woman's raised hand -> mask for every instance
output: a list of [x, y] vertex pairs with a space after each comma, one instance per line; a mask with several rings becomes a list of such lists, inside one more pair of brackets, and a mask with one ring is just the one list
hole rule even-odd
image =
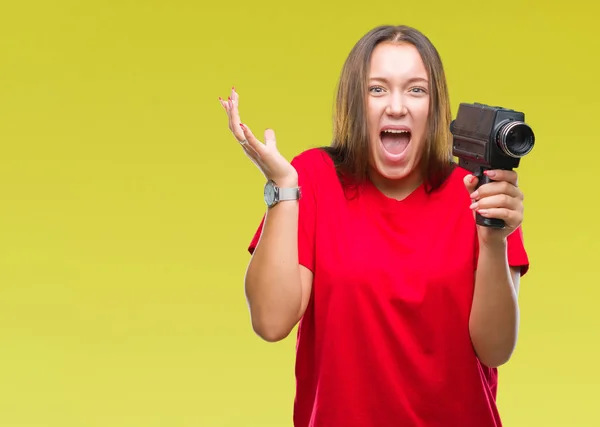
[[253, 134], [247, 125], [241, 123], [239, 112], [239, 94], [232, 87], [231, 94], [227, 100], [218, 99], [228, 115], [229, 128], [245, 153], [261, 171], [267, 180], [273, 180], [279, 187], [293, 187], [297, 185], [298, 181], [297, 171], [278, 151], [276, 145], [275, 132], [268, 128], [264, 133], [265, 143], [260, 142]]

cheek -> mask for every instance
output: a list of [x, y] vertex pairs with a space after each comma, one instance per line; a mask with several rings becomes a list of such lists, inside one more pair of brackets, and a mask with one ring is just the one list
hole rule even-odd
[[415, 118], [417, 123], [416, 123], [420, 132], [424, 132], [426, 129], [429, 113], [429, 108], [428, 104], [426, 105], [419, 106], [418, 110], [415, 112], [417, 113]]
[[380, 127], [381, 116], [381, 112], [376, 102], [372, 102], [367, 105], [367, 119], [368, 133], [371, 139], [378, 137], [378, 131]]
[[413, 125], [414, 137], [415, 137], [414, 142], [416, 143], [414, 149], [420, 154], [424, 148], [427, 132], [427, 128], [429, 112], [429, 103], [421, 103], [423, 104], [416, 105], [412, 112]]
[[377, 129], [379, 124], [380, 113], [380, 109], [378, 104], [375, 100], [371, 99], [367, 105], [367, 116], [370, 127], [370, 130]]

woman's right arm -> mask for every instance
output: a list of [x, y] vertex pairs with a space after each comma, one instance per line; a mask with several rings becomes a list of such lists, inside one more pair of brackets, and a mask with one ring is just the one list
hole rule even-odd
[[263, 339], [270, 342], [277, 341], [287, 337], [302, 316], [307, 306], [311, 292], [313, 276], [312, 272], [298, 263], [298, 215], [299, 209], [297, 201], [286, 201], [279, 203], [268, 210], [264, 220], [261, 237], [249, 263], [245, 280], [245, 289], [254, 331]]
[[[311, 294], [313, 275], [309, 269], [299, 264], [298, 243], [299, 201], [282, 201], [267, 210], [262, 227], [261, 234], [248, 266], [245, 279], [245, 289], [253, 330], [264, 340], [272, 342], [281, 340], [288, 336], [303, 315]], [[261, 171], [266, 179], [272, 179], [279, 187], [296, 187], [298, 183], [298, 172], [277, 150], [274, 131], [268, 129], [265, 133], [265, 144], [258, 141], [247, 126], [241, 124], [238, 110], [239, 96], [233, 88], [230, 98], [221, 102], [229, 117], [229, 128], [240, 143], [245, 153]]]

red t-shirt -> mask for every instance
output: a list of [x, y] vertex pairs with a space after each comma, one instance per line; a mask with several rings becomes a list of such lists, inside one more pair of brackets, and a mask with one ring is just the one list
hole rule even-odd
[[[422, 186], [402, 201], [388, 198], [369, 182], [353, 197], [346, 197], [329, 156], [322, 149], [314, 148], [301, 153], [292, 162], [298, 172], [302, 195], [299, 205], [299, 262], [314, 273], [313, 292], [307, 309], [298, 327], [296, 365], [296, 399], [294, 405], [294, 427], [497, 427], [501, 425], [496, 405], [497, 371], [480, 364], [470, 341], [468, 322], [472, 299], [478, 252], [476, 228], [463, 178], [469, 172], [457, 167], [439, 191], [427, 196]], [[520, 229], [509, 235], [508, 257], [510, 266], [521, 266], [524, 275], [529, 264]], [[262, 229], [262, 221], [248, 249], [252, 254]]]

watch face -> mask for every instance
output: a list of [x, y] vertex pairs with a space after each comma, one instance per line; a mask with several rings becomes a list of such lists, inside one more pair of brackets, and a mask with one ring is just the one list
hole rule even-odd
[[268, 205], [272, 205], [275, 201], [275, 190], [272, 182], [268, 181], [264, 189], [264, 193], [265, 203]]

